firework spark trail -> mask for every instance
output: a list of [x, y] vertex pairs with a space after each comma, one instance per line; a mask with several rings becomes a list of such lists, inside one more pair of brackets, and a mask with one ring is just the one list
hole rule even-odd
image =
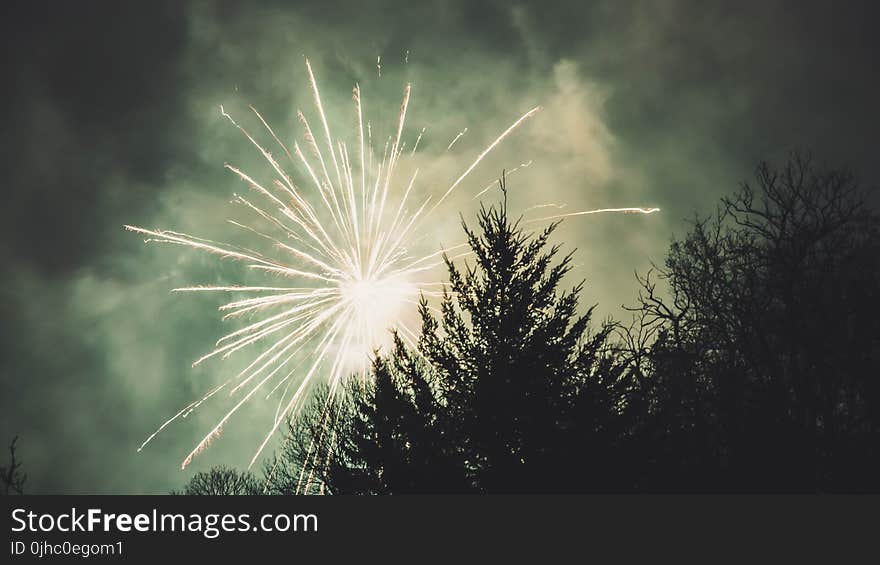
[[415, 154], [418, 148], [420, 142], [426, 130], [426, 127], [423, 127], [420, 131], [415, 142], [413, 147], [411, 151], [411, 155]]
[[[262, 200], [262, 204], [238, 195], [231, 201], [266, 224], [272, 233], [229, 219], [229, 224], [273, 248], [272, 256], [247, 248], [172, 231], [125, 225], [125, 229], [148, 237], [144, 241], [180, 245], [244, 263], [246, 268], [298, 284], [243, 285], [196, 285], [173, 289], [177, 292], [215, 292], [231, 294], [233, 299], [219, 307], [223, 320], [257, 315], [256, 319], [217, 339], [214, 348], [195, 361], [194, 366], [214, 357], [225, 358], [249, 346], [265, 343], [265, 348], [234, 376], [183, 408], [144, 440], [139, 452], [174, 421], [185, 417], [222, 390], [243, 395], [181, 462], [184, 468], [217, 438], [231, 418], [258, 392], [268, 388], [267, 399], [281, 389], [271, 428], [249, 462], [254, 464], [283, 421], [296, 417], [317, 375], [326, 375], [331, 395], [325, 410], [346, 374], [368, 378], [369, 355], [389, 338], [389, 328], [396, 327], [405, 343], [412, 345], [418, 337], [401, 316], [401, 308], [418, 303], [420, 297], [442, 298], [445, 282], [426, 280], [420, 275], [443, 264], [442, 254], [454, 260], [469, 255], [464, 244], [416, 255], [405, 242], [493, 150], [525, 121], [541, 110], [534, 106], [487, 145], [438, 199], [429, 194], [413, 211], [408, 208], [419, 173], [416, 167], [400, 195], [395, 175], [407, 145], [404, 133], [412, 86], [405, 87], [394, 133], [387, 138], [381, 160], [374, 159], [372, 123], [364, 121], [362, 93], [358, 84], [353, 89], [357, 149], [350, 153], [345, 141], [333, 137], [312, 67], [307, 58], [305, 64], [321, 136], [319, 141], [302, 110], [296, 115], [303, 128], [303, 139], [288, 147], [255, 108], [248, 106], [311, 190], [306, 192], [270, 152], [220, 106], [221, 115], [245, 136], [278, 178], [265, 186], [232, 164], [223, 165]], [[657, 208], [607, 208], [527, 220], [531, 223], [604, 212], [653, 213]], [[422, 128], [407, 156], [413, 157], [426, 130]], [[467, 131], [467, 127], [447, 146], [447, 152]], [[381, 58], [377, 58], [377, 74], [381, 77]], [[531, 165], [531, 160], [510, 171]], [[307, 491], [312, 481], [311, 473], [306, 482]]]
[[660, 211], [660, 209], [655, 207], [648, 208], [640, 207], [623, 207], [619, 208], [604, 208], [561, 214], [525, 220], [525, 223], [533, 223], [547, 221], [552, 221], [569, 217], [573, 217], [605, 213], [647, 214], [652, 214]]
[[461, 138], [468, 132], [468, 128], [466, 126], [463, 130], [458, 133], [448, 145], [446, 149], [447, 152], [451, 150], [452, 148], [459, 140]]

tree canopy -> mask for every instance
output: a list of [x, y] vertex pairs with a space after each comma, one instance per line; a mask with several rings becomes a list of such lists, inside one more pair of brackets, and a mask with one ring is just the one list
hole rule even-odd
[[818, 169], [809, 158], [795, 155], [780, 171], [762, 163], [753, 181], [722, 201], [713, 217], [696, 218], [685, 237], [672, 241], [665, 263], [638, 277], [642, 287], [628, 325], [610, 321], [594, 325], [593, 309], [579, 304], [583, 283], [565, 287], [571, 259], [550, 243], [556, 224], [532, 234], [508, 216], [507, 201], [479, 211], [476, 230], [462, 222], [472, 255], [460, 265], [446, 257], [449, 283], [438, 309], [422, 299], [420, 336], [409, 345], [396, 333], [392, 350], [376, 352], [369, 379], [351, 378], [337, 395], [323, 388], [289, 426], [278, 454], [266, 465], [265, 491], [275, 494], [317, 493], [388, 494], [419, 492], [859, 491], [880, 489], [880, 223], [855, 178], [847, 172]]

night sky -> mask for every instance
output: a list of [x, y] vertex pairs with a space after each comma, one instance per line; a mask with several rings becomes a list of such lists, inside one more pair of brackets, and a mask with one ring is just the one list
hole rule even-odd
[[[819, 163], [850, 169], [868, 186], [878, 185], [878, 11], [867, 2], [557, 2], [319, 2], [236, 3], [21, 2], [4, 5], [3, 199], [0, 244], [2, 335], [0, 359], [0, 442], [18, 436], [29, 492], [165, 492], [182, 484], [195, 470], [218, 464], [245, 466], [271, 415], [259, 404], [241, 414], [223, 436], [185, 472], [178, 464], [227, 405], [209, 406], [174, 427], [139, 454], [135, 449], [161, 422], [247, 361], [247, 357], [190, 368], [231, 325], [219, 321], [214, 297], [171, 295], [177, 285], [236, 281], [236, 266], [181, 249], [145, 245], [122, 224], [169, 228], [212, 237], [222, 232], [231, 194], [247, 190], [222, 165], [228, 161], [249, 170], [265, 169], [240, 133], [220, 116], [219, 104], [244, 121], [251, 103], [287, 138], [297, 135], [295, 109], [311, 108], [302, 56], [312, 59], [332, 121], [349, 126], [351, 87], [360, 81], [374, 122], [388, 126], [396, 116], [404, 82], [413, 82], [411, 133], [427, 126], [421, 157], [441, 184], [469, 164], [474, 154], [528, 108], [540, 103], [545, 109], [475, 171], [436, 234], [450, 244], [460, 237], [458, 212], [471, 221], [477, 204], [469, 198], [505, 169], [532, 159], [533, 165], [508, 179], [513, 213], [541, 202], [567, 203], [566, 212], [595, 207], [658, 206], [660, 214], [569, 218], [554, 237], [568, 251], [576, 249], [572, 282], [587, 279], [581, 305], [598, 304], [599, 315], [624, 318], [638, 288], [632, 273], [662, 262], [671, 237], [683, 234], [694, 215], [712, 213], [719, 197], [736, 189], [762, 159], [780, 163], [792, 150], [810, 151]], [[450, 139], [467, 126], [468, 132], [452, 152], [443, 152]], [[376, 56], [382, 57], [382, 79], [377, 79]]]

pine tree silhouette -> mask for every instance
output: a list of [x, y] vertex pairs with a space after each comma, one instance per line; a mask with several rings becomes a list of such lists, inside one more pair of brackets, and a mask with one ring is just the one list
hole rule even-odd
[[547, 247], [555, 224], [533, 237], [508, 218], [506, 200], [498, 207], [480, 208], [478, 233], [463, 225], [476, 262], [461, 269], [446, 257], [450, 283], [436, 318], [424, 300], [420, 304], [422, 331], [417, 352], [408, 351], [398, 336], [389, 358], [377, 357], [370, 383], [349, 382], [346, 394], [326, 405], [316, 401], [292, 424], [279, 461], [272, 464], [277, 492], [300, 492], [314, 484], [326, 492], [377, 493], [461, 491], [493, 492], [604, 489], [613, 478], [619, 484], [623, 474], [612, 471], [608, 455], [626, 430], [620, 415], [622, 366], [617, 364], [608, 340], [612, 327], [605, 324], [595, 335], [588, 330], [592, 309], [579, 316], [576, 311], [582, 283], [565, 293], [558, 290], [570, 264], [570, 254], [554, 265], [559, 246]]
[[577, 302], [582, 283], [567, 292], [557, 292], [570, 264], [571, 254], [552, 265], [560, 247], [547, 245], [556, 223], [532, 237], [508, 219], [506, 202], [497, 208], [480, 209], [478, 233], [463, 226], [477, 264], [460, 269], [447, 259], [451, 288], [442, 305], [439, 321], [422, 305], [423, 327], [419, 348], [438, 373], [451, 434], [463, 455], [471, 487], [483, 492], [567, 490], [589, 488], [585, 478], [605, 465], [599, 460], [607, 449], [583, 457], [578, 453], [588, 444], [609, 444], [611, 438], [592, 434], [613, 434], [616, 411], [615, 385], [618, 373], [607, 346], [610, 325], [593, 335], [587, 330], [593, 309], [578, 317]]
[[376, 356], [370, 378], [365, 382], [354, 376], [347, 382], [343, 393], [329, 397], [329, 387], [321, 387], [296, 419], [289, 422], [287, 435], [279, 455], [265, 467], [271, 492], [278, 494], [322, 493], [369, 494], [396, 494], [410, 492], [445, 492], [464, 491], [467, 487], [458, 457], [449, 450], [455, 447], [449, 440], [433, 373], [420, 357], [408, 350], [396, 333], [393, 353], [387, 357]]

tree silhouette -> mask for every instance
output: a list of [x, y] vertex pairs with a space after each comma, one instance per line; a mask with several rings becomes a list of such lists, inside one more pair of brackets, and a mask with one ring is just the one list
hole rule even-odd
[[20, 495], [24, 493], [24, 486], [27, 476], [21, 472], [21, 462], [16, 459], [16, 445], [19, 437], [15, 436], [9, 446], [10, 459], [8, 465], [4, 467], [0, 467], [0, 480], [2, 480], [4, 495], [11, 495], [16, 494]]
[[196, 473], [182, 491], [171, 493], [186, 495], [255, 495], [262, 494], [262, 486], [255, 476], [247, 472], [241, 472], [234, 469], [222, 466], [212, 468], [208, 471]]
[[438, 372], [451, 430], [461, 448], [472, 487], [483, 492], [601, 489], [588, 478], [610, 479], [612, 474], [601, 472], [606, 465], [605, 456], [616, 440], [619, 372], [607, 343], [611, 327], [606, 325], [593, 335], [588, 328], [593, 308], [580, 317], [576, 311], [582, 282], [566, 293], [557, 291], [569, 267], [571, 255], [552, 265], [560, 247], [547, 245], [556, 223], [534, 237], [525, 233], [507, 217], [506, 201], [500, 208], [481, 209], [478, 233], [463, 226], [477, 263], [461, 270], [448, 260], [451, 291], [443, 301], [438, 321], [423, 303], [420, 350]]
[[[877, 294], [880, 281], [880, 223], [865, 203], [853, 175], [838, 171], [818, 172], [809, 159], [797, 155], [779, 172], [762, 163], [756, 172], [756, 184], [744, 184], [738, 194], [724, 199], [714, 219], [698, 219], [684, 240], [673, 242], [664, 268], [644, 276], [634, 331], [628, 331], [630, 359], [638, 359], [651, 375], [644, 386], [645, 430], [657, 452], [646, 456], [657, 465], [649, 473], [648, 483], [659, 489], [852, 490], [877, 487], [880, 421], [877, 417], [880, 320]], [[647, 348], [639, 333], [654, 333], [657, 339]], [[667, 282], [668, 296], [657, 290], [657, 279]]]
[[547, 245], [555, 224], [533, 237], [508, 219], [506, 201], [499, 207], [481, 208], [478, 233], [463, 225], [476, 262], [461, 269], [446, 257], [450, 281], [437, 318], [423, 299], [420, 306], [422, 329], [416, 352], [410, 351], [396, 335], [395, 348], [388, 358], [376, 357], [370, 383], [349, 382], [346, 394], [326, 405], [315, 401], [291, 426], [282, 453], [272, 472], [278, 492], [299, 492], [315, 483], [325, 492], [378, 493], [460, 491], [494, 492], [604, 489], [620, 483], [623, 476], [608, 457], [626, 431], [621, 415], [623, 391], [618, 388], [623, 367], [616, 363], [608, 340], [612, 327], [606, 324], [595, 334], [588, 330], [592, 309], [579, 317], [576, 312], [581, 283], [565, 293], [557, 290], [569, 269], [570, 255], [553, 265], [559, 247]]
[[642, 287], [629, 326], [607, 322], [591, 332], [592, 307], [578, 316], [578, 299], [583, 283], [561, 292], [571, 255], [558, 259], [559, 248], [548, 244], [556, 224], [532, 235], [508, 218], [506, 198], [500, 206], [480, 209], [477, 231], [463, 225], [474, 260], [460, 266], [445, 258], [450, 281], [438, 310], [420, 301], [421, 333], [414, 347], [395, 334], [393, 350], [377, 353], [368, 379], [351, 378], [336, 392], [323, 387], [289, 424], [279, 452], [266, 467], [266, 491], [275, 494], [315, 493], [392, 494], [418, 492], [859, 491], [880, 491], [880, 219], [867, 204], [857, 179], [843, 171], [817, 169], [810, 159], [795, 154], [779, 172], [760, 164], [753, 183], [745, 183], [708, 218], [697, 218], [684, 238], [673, 241], [664, 265], [638, 277]]
[[322, 387], [296, 419], [289, 422], [287, 435], [279, 455], [265, 468], [271, 491], [276, 494], [322, 493], [369, 494], [394, 494], [410, 492], [443, 492], [462, 491], [467, 489], [460, 455], [448, 438], [448, 423], [443, 413], [435, 374], [420, 357], [407, 349], [399, 336], [394, 334], [394, 349], [388, 357], [377, 356], [373, 362], [371, 376], [365, 383], [355, 376], [347, 382], [343, 393], [331, 396], [327, 387]]

